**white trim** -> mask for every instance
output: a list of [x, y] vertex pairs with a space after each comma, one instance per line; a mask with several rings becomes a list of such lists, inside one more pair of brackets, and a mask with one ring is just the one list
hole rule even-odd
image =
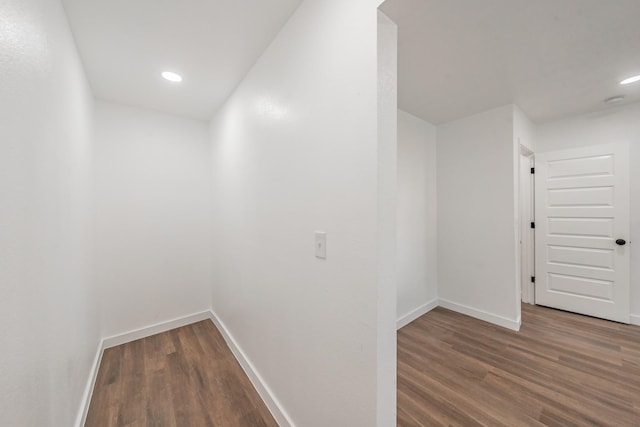
[[432, 310], [438, 306], [438, 299], [436, 298], [420, 306], [406, 314], [397, 319], [397, 324], [396, 326], [398, 330], [405, 326]]
[[278, 400], [273, 392], [230, 332], [213, 311], [209, 311], [210, 319], [215, 325], [222, 335], [234, 355], [253, 385], [280, 427], [295, 427], [295, 425], [279, 400]]
[[[517, 306], [520, 306], [520, 300], [526, 303], [533, 304], [535, 300], [535, 285], [530, 281], [535, 275], [535, 230], [531, 229], [530, 223], [535, 221], [535, 176], [529, 171], [535, 166], [534, 155], [530, 149], [521, 144], [520, 147], [521, 154], [518, 159], [519, 171], [518, 197], [519, 201], [518, 212], [519, 221], [518, 238], [518, 258], [520, 285], [520, 299]], [[523, 168], [523, 160], [528, 164]]]
[[85, 389], [78, 414], [76, 418], [75, 427], [83, 427], [85, 424], [97, 376], [104, 350], [104, 340], [100, 340], [98, 347]]
[[109, 337], [103, 339], [103, 348], [106, 349], [164, 332], [204, 320], [210, 319], [210, 311], [208, 310], [199, 313], [193, 314], [163, 322], [158, 323], [113, 336]]
[[521, 319], [511, 319], [474, 308], [447, 300], [439, 299], [439, 306], [485, 321], [490, 323], [516, 331], [520, 330]]
[[101, 339], [94, 360], [83, 396], [78, 414], [76, 418], [75, 427], [83, 427], [85, 423], [99, 369], [105, 349], [113, 347], [183, 326], [211, 318], [210, 310], [194, 314], [159, 323], [106, 338]]
[[295, 427], [295, 425], [267, 384], [241, 348], [225, 326], [211, 310], [202, 312], [159, 323], [102, 339], [99, 344], [98, 348], [76, 420], [75, 427], [83, 427], [87, 416], [98, 372], [102, 358], [105, 349], [128, 343], [143, 338], [204, 320], [211, 320], [218, 329], [232, 352], [280, 427]]
[[630, 324], [640, 326], [640, 315], [630, 314]]

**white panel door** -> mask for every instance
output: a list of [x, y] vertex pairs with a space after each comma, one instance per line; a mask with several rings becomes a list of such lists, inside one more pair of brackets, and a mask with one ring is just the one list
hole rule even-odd
[[628, 146], [623, 144], [612, 144], [536, 154], [535, 200], [536, 208], [536, 273], [535, 300], [536, 304], [621, 322], [629, 323], [629, 272], [630, 239]]

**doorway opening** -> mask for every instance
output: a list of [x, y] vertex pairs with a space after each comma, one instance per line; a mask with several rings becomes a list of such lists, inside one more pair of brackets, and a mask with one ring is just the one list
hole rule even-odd
[[535, 169], [534, 152], [520, 143], [519, 164], [519, 193], [520, 243], [520, 255], [521, 285], [520, 290], [522, 303], [535, 304], [535, 203], [534, 190], [535, 182], [534, 177]]

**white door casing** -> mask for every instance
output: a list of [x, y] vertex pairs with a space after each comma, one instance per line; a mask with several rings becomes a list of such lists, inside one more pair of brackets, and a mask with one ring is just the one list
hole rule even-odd
[[521, 300], [525, 303], [534, 304], [534, 287], [531, 281], [531, 277], [535, 275], [534, 270], [534, 230], [529, 226], [534, 220], [534, 192], [533, 177], [531, 170], [534, 166], [534, 159], [533, 152], [521, 145], [520, 150], [520, 173], [519, 192], [520, 242]]
[[[629, 323], [630, 232], [629, 199], [629, 147], [624, 144], [609, 144], [536, 154], [535, 194], [536, 228], [536, 279], [535, 294], [536, 304], [621, 322]], [[616, 244], [617, 239], [625, 239], [626, 245]]]

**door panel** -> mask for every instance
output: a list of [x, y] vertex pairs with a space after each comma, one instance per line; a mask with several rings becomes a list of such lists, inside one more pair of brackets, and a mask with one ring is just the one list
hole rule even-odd
[[584, 237], [609, 238], [613, 238], [613, 220], [610, 218], [548, 218], [548, 226], [549, 236], [560, 237]]
[[[560, 264], [578, 266], [588, 268], [596, 268], [613, 269], [613, 250], [604, 250], [571, 246], [556, 246], [548, 245], [548, 262], [551, 264]], [[576, 242], [572, 242], [573, 245], [580, 244]]]
[[552, 179], [557, 178], [582, 177], [596, 176], [601, 175], [608, 176], [612, 176], [614, 171], [613, 162], [613, 156], [607, 155], [602, 156], [594, 156], [583, 158], [579, 158], [562, 160], [550, 161], [548, 165], [548, 177]]
[[629, 322], [629, 244], [622, 246], [615, 244], [616, 239], [630, 240], [628, 146], [621, 143], [536, 154], [536, 272], [537, 280], [535, 294], [537, 304], [627, 323]]
[[596, 206], [613, 206], [614, 200], [613, 187], [592, 187], [588, 188], [557, 188], [548, 190], [548, 207], [572, 207], [587, 206], [591, 207]]
[[598, 298], [609, 302], [613, 297], [613, 282], [588, 278], [583, 278], [575, 276], [569, 276], [553, 273], [549, 273], [549, 289], [551, 290], [570, 295], [585, 296], [592, 298]]

